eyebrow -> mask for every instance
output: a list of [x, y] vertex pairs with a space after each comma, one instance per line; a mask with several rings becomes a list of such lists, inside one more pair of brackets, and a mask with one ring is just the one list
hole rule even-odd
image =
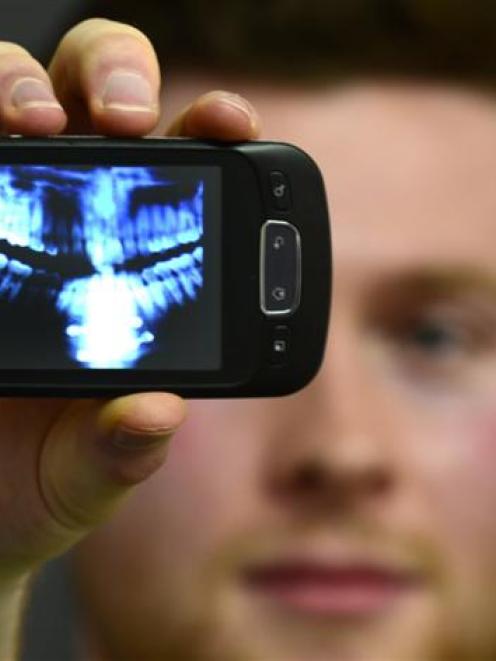
[[454, 296], [462, 294], [481, 293], [496, 299], [496, 270], [492, 272], [482, 268], [467, 267], [451, 268], [440, 268], [434, 267], [399, 274], [395, 281], [391, 283], [391, 276], [387, 277], [387, 282], [383, 281], [373, 287], [385, 295], [404, 295], [409, 292], [420, 297], [441, 296]]

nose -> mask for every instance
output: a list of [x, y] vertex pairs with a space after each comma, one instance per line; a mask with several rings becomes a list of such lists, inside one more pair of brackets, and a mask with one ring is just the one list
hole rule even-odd
[[272, 496], [293, 506], [319, 506], [336, 511], [364, 505], [385, 497], [393, 488], [395, 481], [394, 463], [392, 449], [396, 440], [398, 413], [391, 398], [391, 391], [379, 377], [373, 360], [368, 360], [359, 331], [347, 327], [340, 332], [336, 327], [328, 345], [324, 364], [316, 379], [303, 391], [286, 402], [284, 411], [278, 411], [274, 424], [267, 480]]

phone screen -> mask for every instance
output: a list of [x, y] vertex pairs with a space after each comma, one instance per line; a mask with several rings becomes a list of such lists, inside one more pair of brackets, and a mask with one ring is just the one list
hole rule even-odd
[[222, 366], [221, 240], [222, 236], [221, 168], [216, 166], [66, 165], [0, 165], [0, 369], [58, 369], [217, 370]]

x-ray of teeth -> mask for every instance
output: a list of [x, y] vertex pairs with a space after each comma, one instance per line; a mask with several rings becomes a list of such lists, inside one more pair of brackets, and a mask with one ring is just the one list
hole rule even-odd
[[49, 306], [61, 317], [64, 330], [60, 343], [61, 350], [78, 366], [93, 368], [133, 368], [144, 355], [153, 350], [157, 328], [173, 308], [195, 305], [204, 285], [203, 265], [204, 207], [205, 182], [200, 177], [168, 176], [167, 169], [135, 166], [79, 166], [16, 165], [0, 167], [0, 303], [15, 304], [18, 300], [35, 312], [37, 303]]

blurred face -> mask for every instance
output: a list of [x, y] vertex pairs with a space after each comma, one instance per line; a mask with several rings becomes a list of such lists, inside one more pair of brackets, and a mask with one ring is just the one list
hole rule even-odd
[[249, 97], [261, 112], [267, 137], [296, 142], [313, 155], [325, 173], [332, 215], [335, 266], [332, 319], [326, 357], [318, 378], [299, 395], [273, 400], [191, 402], [189, 421], [173, 442], [166, 467], [135, 494], [125, 511], [81, 548], [79, 563], [83, 593], [91, 604], [92, 623], [107, 658], [219, 661], [343, 661], [489, 659], [496, 655], [496, 386], [496, 101], [467, 91], [377, 83], [330, 91], [277, 90], [231, 84]]

